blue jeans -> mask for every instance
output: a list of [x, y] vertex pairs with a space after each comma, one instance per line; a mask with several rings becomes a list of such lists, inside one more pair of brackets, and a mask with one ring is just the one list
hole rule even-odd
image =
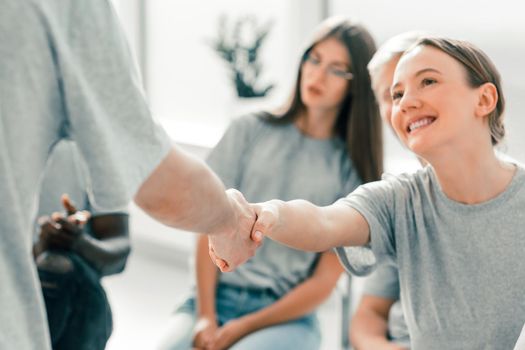
[[[313, 313], [299, 319], [261, 329], [242, 338], [229, 349], [236, 350], [286, 350], [293, 349], [316, 350], [320, 348], [321, 335], [317, 318]], [[259, 290], [245, 289], [231, 286], [221, 285], [217, 288], [216, 299], [216, 306], [219, 325], [223, 325], [229, 321], [257, 311], [270, 305], [277, 301], [278, 297], [266, 290]], [[190, 297], [179, 306], [171, 319], [164, 336], [157, 349], [170, 350], [187, 350], [192, 348], [193, 330], [196, 320], [196, 301], [194, 297]]]
[[112, 331], [112, 319], [111, 310], [103, 288], [100, 283], [100, 275], [81, 258], [71, 252], [48, 252], [48, 258], [60, 258], [70, 262], [72, 267], [70, 271], [55, 271], [37, 264], [38, 271], [46, 308], [53, 350], [104, 350]]

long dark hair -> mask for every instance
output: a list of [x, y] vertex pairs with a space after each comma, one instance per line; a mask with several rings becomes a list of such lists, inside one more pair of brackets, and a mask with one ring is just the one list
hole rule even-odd
[[276, 123], [292, 123], [305, 108], [301, 96], [300, 88], [303, 62], [315, 45], [329, 38], [334, 38], [347, 48], [351, 62], [353, 78], [350, 83], [350, 87], [340, 109], [334, 128], [334, 133], [346, 143], [348, 153], [362, 181], [367, 182], [379, 180], [383, 170], [383, 148], [381, 120], [371, 87], [370, 77], [367, 69], [367, 65], [376, 50], [375, 42], [369, 32], [361, 25], [353, 24], [346, 19], [331, 19], [324, 21], [318, 28], [312, 42], [302, 55], [294, 90], [288, 106], [282, 113], [269, 115], [266, 119]]

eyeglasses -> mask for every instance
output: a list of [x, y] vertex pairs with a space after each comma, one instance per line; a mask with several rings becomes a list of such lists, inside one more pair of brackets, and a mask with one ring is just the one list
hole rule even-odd
[[[350, 80], [354, 77], [352, 73], [345, 70], [345, 69], [332, 65], [328, 65], [325, 69], [326, 73], [332, 76], [346, 80]], [[311, 67], [321, 68], [321, 60], [310, 53], [307, 53], [304, 58], [303, 64], [308, 65]]]

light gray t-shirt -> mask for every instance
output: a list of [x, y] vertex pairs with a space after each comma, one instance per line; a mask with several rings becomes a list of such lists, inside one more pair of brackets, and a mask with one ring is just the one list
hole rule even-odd
[[80, 210], [90, 210], [88, 197], [87, 194], [89, 181], [86, 177], [86, 171], [77, 148], [74, 142], [70, 140], [61, 140], [55, 145], [47, 163], [41, 185], [41, 191], [39, 195], [37, 218], [44, 215], [49, 215], [56, 211], [61, 212], [65, 211], [61, 203], [61, 195], [67, 193], [79, 211]]
[[379, 265], [376, 269], [370, 276], [366, 277], [365, 284], [363, 290], [363, 294], [394, 300], [396, 300], [389, 310], [388, 319], [388, 334], [390, 339], [397, 344], [409, 347], [410, 341], [408, 330], [404, 317], [400, 297], [400, 291], [398, 271], [397, 267], [391, 263], [384, 263]]
[[39, 282], [31, 253], [33, 226], [41, 178], [49, 155], [55, 143], [64, 138], [74, 139], [86, 163], [92, 185], [90, 204], [99, 211], [118, 211], [123, 209], [142, 182], [167, 153], [170, 147], [170, 139], [152, 120], [140, 86], [140, 81], [115, 14], [108, 1], [76, 0], [0, 0], [0, 246], [0, 349], [50, 349], [50, 344]]
[[[305, 199], [320, 205], [328, 205], [357, 187], [360, 183], [359, 177], [346, 152], [344, 142], [338, 139], [319, 140], [305, 136], [292, 124], [274, 125], [253, 115], [234, 120], [221, 140], [208, 157], [208, 163], [224, 182], [226, 186], [240, 190], [249, 202], [259, 202], [275, 199], [289, 200], [296, 199]], [[242, 287], [271, 290], [280, 297], [310, 276], [319, 254], [296, 250], [267, 239], [257, 251], [255, 256], [232, 272], [220, 275], [220, 283]]]
[[426, 350], [443, 349], [512, 349], [518, 337], [525, 319], [525, 170], [520, 166], [505, 191], [496, 197], [481, 204], [467, 205], [449, 199], [442, 191], [432, 168], [428, 166], [414, 174], [388, 178], [382, 181], [363, 185], [342, 201], [359, 211], [366, 219], [370, 227], [372, 248], [379, 261], [393, 261], [399, 268], [401, 298], [413, 348]]

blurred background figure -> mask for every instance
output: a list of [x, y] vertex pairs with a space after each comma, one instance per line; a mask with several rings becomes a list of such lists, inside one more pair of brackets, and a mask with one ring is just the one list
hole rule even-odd
[[[64, 140], [55, 146], [47, 167], [42, 186], [39, 203], [37, 235], [33, 250], [42, 288], [53, 349], [104, 349], [112, 330], [112, 320], [111, 309], [100, 281], [102, 277], [123, 272], [130, 250], [130, 246], [127, 211], [108, 213], [93, 211], [87, 193], [89, 181], [86, 177], [85, 167], [73, 141]], [[89, 212], [88, 222], [74, 221], [78, 209]], [[69, 194], [60, 200], [63, 193]]]
[[[381, 122], [375, 103], [367, 69], [367, 65], [375, 50], [374, 40], [365, 28], [341, 18], [329, 18], [318, 27], [313, 40], [301, 57], [296, 83], [289, 105], [277, 113], [264, 112], [239, 118], [232, 123], [221, 140], [208, 157], [208, 163], [228, 187], [240, 189], [249, 201], [256, 202], [277, 198], [286, 200], [298, 198], [308, 199], [320, 205], [326, 205], [355, 189], [360, 183], [378, 180], [382, 170], [382, 145]], [[320, 349], [321, 335], [315, 311], [330, 294], [343, 270], [334, 253], [330, 251], [319, 254], [298, 251], [267, 239], [248, 263], [229, 273], [220, 273], [208, 257], [208, 239], [204, 236], [198, 239], [196, 258], [197, 283], [195, 292], [177, 308], [159, 345], [159, 349], [283, 349]]]
[[[350, 337], [352, 345], [360, 350], [403, 349], [408, 349], [410, 345], [408, 330], [404, 317], [399, 294], [399, 279], [397, 267], [392, 263], [390, 264], [380, 264], [372, 275], [366, 278], [361, 299], [351, 323]], [[392, 100], [390, 88], [392, 84], [395, 68], [402, 54], [422, 36], [422, 32], [407, 32], [395, 36], [380, 46], [368, 65], [368, 69], [371, 77], [372, 86], [379, 108], [381, 116], [388, 129], [393, 132], [391, 119], [392, 115]], [[414, 157], [414, 155], [407, 152], [405, 157]]]
[[[47, 160], [55, 145], [62, 139], [73, 139], [87, 166], [90, 182], [90, 204], [99, 211], [116, 212], [124, 210], [132, 199], [151, 216], [166, 225], [206, 233], [237, 237], [237, 243], [244, 242], [249, 252], [245, 257], [253, 256], [256, 245], [249, 237], [255, 215], [246, 202], [234, 191], [226, 192], [221, 182], [202, 162], [174, 147], [165, 131], [154, 122], [143, 94], [135, 66], [112, 6], [108, 1], [62, 1], [0, 0], [0, 36], [2, 40], [0, 59], [0, 228], [0, 275], [2, 287], [0, 293], [0, 347], [24, 350], [50, 348], [50, 340], [41, 289], [32, 252], [34, 210]], [[229, 255], [228, 246], [216, 247], [221, 256]]]

